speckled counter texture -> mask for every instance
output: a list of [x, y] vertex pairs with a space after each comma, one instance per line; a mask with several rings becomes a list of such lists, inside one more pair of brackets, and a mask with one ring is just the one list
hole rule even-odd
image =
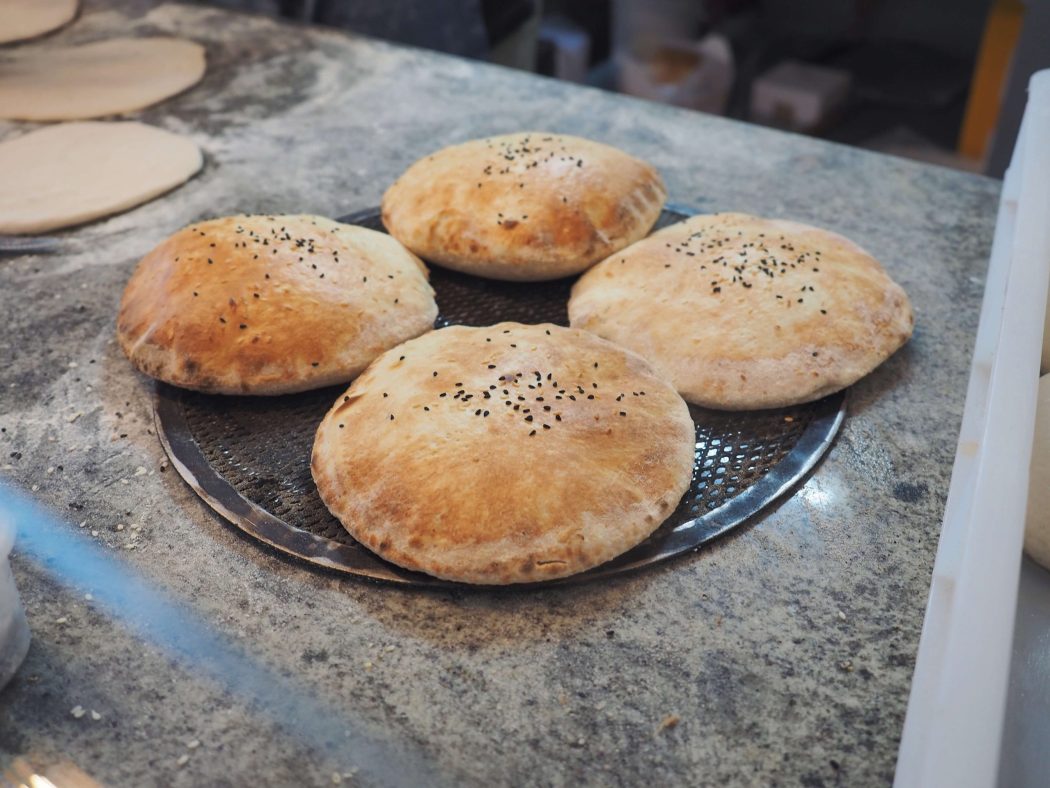
[[[195, 139], [207, 153], [204, 172], [175, 193], [121, 216], [63, 234], [63, 254], [0, 259], [0, 461], [4, 477], [216, 630], [251, 660], [325, 701], [353, 731], [365, 731], [387, 748], [379, 755], [296, 735], [298, 721], [236, 694], [137, 636], [16, 546], [12, 559], [34, 636], [27, 662], [0, 697], [0, 751], [69, 759], [111, 786], [332, 784], [334, 772], [364, 785], [424, 782], [455, 785], [875, 785], [892, 776], [960, 420], [999, 188], [997, 182], [337, 33], [192, 7], [88, 4], [80, 20], [39, 47], [129, 33], [186, 35], [207, 45], [210, 69], [202, 85], [138, 117]], [[413, 592], [322, 573], [256, 545], [210, 511], [170, 468], [152, 426], [150, 383], [124, 362], [113, 338], [119, 293], [139, 257], [171, 232], [197, 219], [236, 212], [313, 212], [334, 216], [377, 204], [384, 189], [412, 160], [448, 143], [525, 127], [579, 134], [617, 145], [658, 165], [674, 201], [702, 210], [741, 210], [819, 224], [848, 235], [879, 257], [914, 301], [918, 327], [911, 343], [852, 391], [848, 418], [831, 453], [793, 497], [710, 548], [629, 577], [580, 587], [522, 592]], [[28, 126], [7, 123], [0, 136], [20, 135]], [[102, 715], [71, 716], [76, 704]]]

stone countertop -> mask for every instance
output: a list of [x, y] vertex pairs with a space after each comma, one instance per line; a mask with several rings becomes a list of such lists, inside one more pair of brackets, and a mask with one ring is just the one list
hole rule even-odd
[[[34, 47], [138, 34], [184, 35], [206, 45], [210, 66], [202, 85], [134, 116], [193, 138], [206, 152], [205, 170], [180, 190], [125, 214], [62, 234], [63, 254], [0, 259], [0, 475], [69, 523], [60, 530], [182, 610], [186, 626], [203, 628], [241, 661], [196, 659], [69, 585], [59, 568], [16, 547], [11, 559], [35, 638], [21, 672], [0, 694], [0, 752], [69, 760], [114, 786], [330, 783], [349, 773], [358, 784], [562, 785], [885, 784], [891, 780], [956, 443], [1000, 186], [998, 182], [336, 32], [191, 6], [88, 2], [76, 23]], [[579, 134], [619, 146], [653, 162], [664, 174], [672, 200], [702, 211], [739, 210], [820, 224], [851, 237], [880, 258], [914, 302], [918, 326], [910, 344], [852, 390], [847, 420], [831, 452], [793, 497], [704, 551], [613, 581], [536, 591], [410, 591], [321, 572], [260, 547], [210, 511], [170, 468], [152, 426], [151, 385], [122, 358], [113, 336], [120, 291], [139, 257], [176, 229], [197, 219], [237, 212], [309, 212], [335, 216], [377, 204], [384, 189], [411, 161], [447, 143], [524, 128]], [[0, 123], [0, 137], [15, 136], [30, 126]], [[73, 717], [77, 704], [96, 713]]]

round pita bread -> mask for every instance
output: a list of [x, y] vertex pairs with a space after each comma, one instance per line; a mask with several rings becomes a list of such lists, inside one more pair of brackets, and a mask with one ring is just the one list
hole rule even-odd
[[0, 171], [5, 175], [0, 181], [0, 234], [38, 233], [76, 225], [123, 211], [151, 200], [182, 184], [200, 170], [203, 160], [199, 148], [189, 138], [136, 122], [78, 122], [46, 127], [0, 143]]
[[182, 92], [200, 81], [205, 71], [205, 50], [201, 45], [183, 39], [153, 37], [149, 38], [116, 38], [67, 48], [21, 49], [0, 58], [0, 118], [36, 121], [87, 119], [130, 112], [147, 107]]
[[348, 381], [385, 350], [431, 329], [438, 311], [423, 263], [386, 234], [303, 214], [299, 216], [237, 216], [196, 223], [175, 234], [142, 259], [124, 290], [118, 318], [118, 338], [127, 357], [144, 373], [177, 386], [222, 394], [280, 394], [306, 390]]
[[466, 273], [503, 280], [524, 281], [549, 280], [578, 273], [612, 253], [645, 236], [659, 216], [666, 197], [665, 187], [655, 168], [615, 148], [578, 137], [531, 132], [475, 140], [443, 149], [413, 164], [385, 193], [382, 204], [383, 222], [390, 233], [418, 255], [431, 262]]
[[870, 255], [841, 235], [797, 223], [731, 213], [697, 216], [664, 229], [593, 267], [574, 286], [569, 306], [571, 325], [591, 331], [639, 353], [672, 382], [686, 400], [706, 407], [731, 410], [781, 407], [814, 400], [850, 385], [874, 369], [908, 340], [914, 324], [909, 298]]
[[0, 43], [8, 43], [37, 37], [53, 31], [65, 25], [75, 17], [79, 0], [4, 0], [0, 5]]
[[488, 327], [448, 327], [384, 353], [339, 399], [318, 428], [311, 468], [323, 501], [357, 540], [390, 562], [449, 580], [483, 584], [511, 584], [564, 577], [601, 564], [644, 540], [674, 509], [692, 478], [695, 431], [685, 402], [638, 357], [586, 332], [556, 326], [503, 323]]

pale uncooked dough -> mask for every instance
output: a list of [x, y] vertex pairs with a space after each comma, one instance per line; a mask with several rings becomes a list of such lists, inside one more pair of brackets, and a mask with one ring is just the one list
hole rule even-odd
[[1024, 550], [1034, 560], [1050, 570], [1050, 374], [1039, 379], [1036, 421], [1030, 473], [1028, 503], [1024, 541]]
[[66, 24], [75, 17], [79, 0], [0, 0], [0, 43], [7, 43], [36, 37], [52, 31]]
[[46, 127], [0, 144], [0, 234], [37, 233], [78, 224], [122, 211], [148, 201], [186, 181], [202, 167], [202, 155], [195, 143], [185, 137], [136, 122], [78, 122]]
[[205, 51], [201, 45], [182, 39], [155, 37], [142, 39], [119, 38], [68, 48], [31, 48], [0, 57], [0, 118], [40, 121], [94, 118], [134, 111], [154, 104], [189, 88], [201, 79], [205, 70]]

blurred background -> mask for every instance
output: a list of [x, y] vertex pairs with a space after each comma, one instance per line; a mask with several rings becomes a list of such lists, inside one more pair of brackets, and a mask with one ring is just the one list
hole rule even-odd
[[1008, 161], [1024, 103], [1024, 89], [1031, 72], [1050, 66], [1050, 0], [212, 0], [213, 4], [330, 25], [373, 36], [522, 69], [658, 101], [952, 167], [1000, 177]]

